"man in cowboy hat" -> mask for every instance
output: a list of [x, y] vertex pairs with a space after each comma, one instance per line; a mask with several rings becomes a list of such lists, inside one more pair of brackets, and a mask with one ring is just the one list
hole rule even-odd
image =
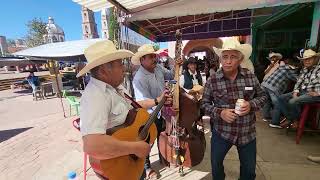
[[288, 127], [290, 124], [293, 129], [298, 127], [297, 119], [299, 118], [301, 110], [301, 105], [316, 102], [320, 102], [320, 71], [319, 58], [320, 54], [315, 52], [311, 49], [306, 49], [301, 57], [296, 57], [303, 62], [304, 67], [295, 85], [293, 92], [282, 95], [280, 101], [280, 109], [286, 118], [287, 121], [285, 121], [280, 125], [283, 127]]
[[[123, 92], [125, 91], [121, 84], [124, 78], [124, 66], [122, 60], [133, 56], [133, 52], [126, 50], [117, 50], [113, 43], [110, 40], [100, 41], [90, 46], [85, 50], [84, 54], [89, 63], [76, 75], [79, 77], [89, 72], [91, 73], [91, 78], [83, 93], [81, 98], [80, 115], [80, 126], [83, 142], [84, 151], [96, 159], [108, 159], [131, 154], [134, 154], [142, 158], [146, 157], [149, 153], [150, 149], [150, 145], [142, 141], [130, 142], [120, 141], [106, 134], [106, 130], [122, 124], [125, 122], [128, 112], [132, 107], [129, 100], [125, 99]], [[137, 102], [144, 108], [149, 108], [156, 105], [153, 99], [145, 99], [147, 100]], [[164, 95], [160, 93], [156, 101], [160, 101]], [[104, 176], [103, 173], [97, 176]]]
[[189, 57], [188, 61], [186, 63], [186, 68], [183, 73], [181, 77], [180, 78], [180, 86], [186, 89], [191, 89], [196, 85], [203, 85], [202, 81], [202, 77], [199, 71], [197, 71], [197, 62], [195, 58], [193, 57]]
[[284, 62], [280, 61], [282, 58], [282, 54], [273, 52], [270, 52], [268, 57], [266, 58], [272, 63], [266, 68], [265, 72], [264, 70], [265, 75], [263, 79], [264, 80], [270, 76], [280, 65], [284, 65]]
[[[222, 67], [207, 80], [202, 101], [202, 107], [211, 118], [211, 128], [212, 132], [211, 143], [211, 156], [212, 174], [214, 180], [221, 180], [225, 179], [223, 163], [225, 157], [230, 148], [234, 145], [237, 147], [240, 161], [240, 180], [251, 180], [255, 179], [256, 155], [256, 136], [255, 123], [256, 119], [255, 115], [255, 111], [259, 110], [267, 98], [264, 92], [260, 87], [257, 77], [247, 69], [239, 67], [249, 50], [247, 45], [241, 45], [237, 40], [237, 43], [231, 43], [225, 41], [221, 50], [220, 60]], [[235, 112], [236, 103], [238, 99], [243, 99], [243, 101]]]
[[[155, 99], [156, 104], [158, 102], [155, 98], [159, 96], [163, 92], [165, 88], [165, 80], [173, 79], [173, 70], [170, 71], [159, 65], [156, 60], [156, 52], [151, 44], [146, 44], [141, 46], [132, 58], [132, 63], [135, 65], [140, 65], [140, 66], [134, 77], [133, 82], [135, 96], [137, 100], [151, 99]], [[145, 167], [147, 177], [155, 177], [157, 173], [152, 169], [148, 156], [146, 160]], [[155, 122], [158, 131], [157, 142], [158, 143], [160, 132], [164, 130], [163, 124], [163, 120], [160, 115]], [[159, 157], [161, 163], [162, 161], [162, 157], [159, 150]], [[181, 59], [176, 63], [181, 64]], [[149, 112], [153, 112], [150, 109]]]
[[[262, 111], [263, 121], [268, 122], [271, 118], [269, 126], [273, 128], [282, 128], [280, 125], [280, 121], [281, 113], [279, 105], [279, 100], [280, 96], [286, 92], [288, 87], [289, 83], [294, 82], [296, 82], [298, 75], [300, 63], [292, 59], [289, 59], [288, 63], [284, 65], [278, 66], [280, 67], [273, 72], [268, 78], [263, 81], [261, 85], [263, 89], [264, 89], [268, 96], [268, 99], [263, 107]], [[271, 112], [272, 109], [272, 114]]]

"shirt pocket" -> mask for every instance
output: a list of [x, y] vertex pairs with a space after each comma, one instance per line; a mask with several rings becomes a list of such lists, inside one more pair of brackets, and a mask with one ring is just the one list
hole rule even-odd
[[229, 97], [227, 91], [228, 90], [217, 90], [212, 94], [214, 95], [214, 99], [213, 103], [214, 103], [216, 107], [228, 106], [230, 104], [229, 101]]
[[247, 102], [248, 101], [253, 99], [255, 95], [255, 90], [253, 89], [251, 90], [244, 90], [244, 98]]
[[118, 103], [112, 108], [111, 113], [111, 118], [114, 119], [120, 116], [124, 113], [125, 109], [125, 105], [121, 103]]

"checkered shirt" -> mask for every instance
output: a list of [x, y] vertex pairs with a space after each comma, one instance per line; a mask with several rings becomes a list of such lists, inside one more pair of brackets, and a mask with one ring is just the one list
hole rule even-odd
[[[213, 130], [217, 132], [220, 136], [226, 140], [231, 142], [236, 145], [244, 145], [250, 142], [256, 138], [256, 132], [255, 123], [256, 119], [255, 115], [255, 111], [259, 110], [266, 100], [267, 98], [265, 92], [261, 89], [260, 85], [256, 76], [246, 69], [239, 68], [239, 72], [235, 80], [232, 81], [224, 77], [223, 71], [220, 69], [214, 74], [209, 78], [205, 86], [203, 97], [201, 105], [207, 115], [210, 115], [211, 119], [211, 123]], [[223, 109], [234, 109], [237, 99], [244, 99], [250, 103], [251, 107], [251, 112], [245, 116], [239, 117], [232, 123], [228, 123], [223, 120], [220, 116]]]
[[310, 69], [304, 68], [301, 72], [297, 82], [294, 88], [294, 92], [315, 92], [320, 93], [320, 66], [319, 64]]
[[280, 65], [278, 69], [272, 73], [269, 77], [262, 82], [261, 86], [272, 91], [273, 92], [278, 96], [284, 93], [287, 89], [288, 83], [291, 81], [289, 80], [296, 81], [297, 79], [297, 70], [293, 69], [292, 69], [287, 65]]

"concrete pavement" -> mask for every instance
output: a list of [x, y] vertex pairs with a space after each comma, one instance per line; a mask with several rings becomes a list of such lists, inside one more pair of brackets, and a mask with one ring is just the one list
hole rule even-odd
[[[70, 117], [64, 118], [60, 104], [59, 99], [55, 98], [41, 101], [32, 101], [32, 94], [15, 93], [11, 90], [0, 92], [0, 180], [13, 180], [17, 179], [38, 180], [55, 180], [66, 179], [67, 172], [75, 170], [81, 180], [83, 173], [83, 154], [80, 133], [72, 127], [72, 121], [76, 117]], [[301, 144], [295, 145], [295, 133], [293, 132], [286, 135], [285, 130], [273, 129], [269, 128], [258, 116], [257, 127], [257, 132], [258, 136], [257, 141], [258, 152], [257, 157], [257, 180], [316, 180], [320, 179], [320, 165], [306, 160], [307, 155], [320, 155], [320, 136], [317, 134], [305, 134], [302, 139]], [[201, 164], [190, 169], [185, 169], [186, 175], [182, 178], [178, 176], [177, 169], [173, 169], [162, 167], [157, 160], [157, 151], [155, 146], [152, 150], [151, 160], [153, 167], [161, 172], [161, 179], [167, 180], [180, 179], [200, 179], [207, 180], [212, 179], [211, 175], [210, 158], [210, 132], [206, 134], [207, 142], [207, 150], [204, 159]], [[238, 178], [239, 174], [239, 162], [236, 148], [233, 147], [229, 152], [224, 163], [227, 179], [233, 180]], [[97, 179], [90, 168], [87, 179], [92, 180]], [[63, 102], [66, 108], [66, 112], [69, 112], [67, 102]]]

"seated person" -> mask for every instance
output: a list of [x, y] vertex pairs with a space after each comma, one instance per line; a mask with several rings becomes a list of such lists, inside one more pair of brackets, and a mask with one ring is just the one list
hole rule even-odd
[[290, 93], [285, 94], [280, 97], [281, 98], [279, 102], [280, 109], [283, 114], [287, 120], [280, 124], [283, 127], [288, 127], [290, 124], [293, 129], [298, 127], [297, 119], [299, 118], [301, 111], [301, 105], [305, 104], [312, 103], [320, 102], [320, 70], [319, 59], [320, 53], [316, 53], [314, 50], [309, 49], [304, 51], [303, 56], [297, 58], [303, 61], [304, 68], [301, 72], [296, 84], [295, 83], [294, 91]]
[[26, 79], [31, 87], [32, 87], [33, 92], [35, 92], [36, 88], [40, 86], [40, 82], [38, 77], [34, 75], [34, 72], [30, 72], [30, 73], [29, 75]]
[[284, 64], [284, 62], [280, 61], [282, 59], [282, 55], [280, 53], [276, 53], [273, 52], [269, 53], [269, 57], [266, 58], [269, 59], [271, 63], [264, 72], [265, 74], [264, 78], [262, 79], [264, 80], [268, 77], [279, 67], [281, 63]]
[[[298, 74], [298, 69], [299, 63], [295, 62], [294, 60], [290, 59], [287, 64], [280, 65], [278, 69], [277, 69], [267, 78], [263, 81], [261, 85], [263, 89], [264, 89], [268, 96], [268, 99], [265, 104], [262, 110], [263, 117], [265, 122], [272, 118], [271, 122], [268, 126], [276, 128], [281, 128], [280, 123], [280, 119], [281, 113], [279, 107], [279, 103], [278, 103], [280, 95], [281, 95], [286, 92], [288, 86], [291, 81], [296, 81]], [[273, 105], [273, 111], [271, 114], [271, 108]]]
[[189, 90], [193, 88], [196, 85], [203, 85], [202, 81], [202, 77], [199, 71], [197, 71], [197, 62], [195, 58], [193, 57], [189, 57], [188, 62], [187, 60], [186, 68], [183, 73], [181, 77], [180, 78], [180, 86], [184, 88]]

